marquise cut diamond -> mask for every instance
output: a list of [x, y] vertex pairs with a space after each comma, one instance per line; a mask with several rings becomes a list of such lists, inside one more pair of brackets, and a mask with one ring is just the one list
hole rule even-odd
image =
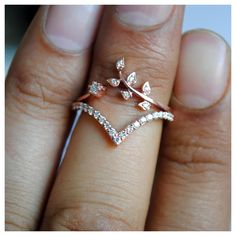
[[132, 97], [132, 92], [128, 90], [122, 90], [120, 91], [122, 96], [125, 100], [127, 100]]
[[107, 82], [113, 87], [118, 87], [120, 83], [120, 80], [119, 79], [111, 78], [112, 79], [107, 79]]
[[116, 63], [116, 66], [117, 70], [121, 71], [125, 66], [124, 58], [119, 59]]

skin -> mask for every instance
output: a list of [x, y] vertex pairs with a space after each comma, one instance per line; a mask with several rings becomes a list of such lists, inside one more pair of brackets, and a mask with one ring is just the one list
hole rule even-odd
[[[92, 47], [84, 51], [69, 53], [54, 47], [47, 39], [42, 29], [45, 13], [45, 7], [41, 8], [26, 34], [13, 62], [6, 80], [6, 230], [229, 230], [230, 216], [230, 79], [223, 95], [215, 104], [207, 108], [197, 110], [184, 107], [175, 97], [171, 96], [178, 66], [181, 42], [181, 27], [184, 8], [177, 5], [168, 20], [163, 25], [145, 30], [131, 28], [119, 21], [112, 8], [105, 8], [103, 19], [100, 24], [99, 31], [93, 40]], [[129, 72], [136, 71], [140, 85], [145, 82], [147, 77], [152, 87], [152, 97], [167, 105], [169, 102], [177, 118], [173, 123], [164, 125], [162, 138], [162, 122], [152, 122], [140, 129], [118, 148], [114, 148], [94, 120], [82, 115], [74, 133], [65, 159], [57, 175], [55, 174], [60, 154], [71, 120], [70, 106], [85, 85], [94, 80], [104, 82], [106, 78], [114, 76], [114, 60], [125, 54]], [[140, 116], [140, 112], [132, 107], [132, 102], [123, 103], [114, 92], [110, 92], [100, 100], [90, 100], [91, 104], [101, 111], [120, 129], [134, 119]], [[196, 137], [194, 144], [189, 142], [190, 135]], [[89, 73], [87, 66], [92, 63]], [[95, 49], [92, 57], [91, 48]]]

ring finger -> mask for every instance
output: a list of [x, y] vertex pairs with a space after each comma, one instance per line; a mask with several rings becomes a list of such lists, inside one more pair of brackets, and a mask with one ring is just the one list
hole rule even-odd
[[[114, 148], [104, 136], [104, 130], [99, 128], [97, 122], [87, 115], [83, 115], [72, 138], [68, 152], [50, 196], [42, 228], [52, 230], [143, 230], [148, 207], [159, 146], [162, 125], [160, 121], [151, 122], [139, 129], [118, 147]], [[149, 79], [152, 89], [151, 97], [166, 105], [168, 104], [176, 71], [180, 42], [183, 7], [161, 6], [119, 6], [115, 8], [107, 8], [104, 13], [103, 20], [97, 40], [90, 79], [105, 83], [107, 78], [114, 77], [113, 63], [120, 57], [125, 56], [128, 72], [136, 71], [139, 86]], [[106, 116], [116, 128], [120, 129], [135, 119], [139, 119], [140, 115], [130, 102], [124, 102], [112, 92], [100, 99], [90, 101], [90, 104]]]

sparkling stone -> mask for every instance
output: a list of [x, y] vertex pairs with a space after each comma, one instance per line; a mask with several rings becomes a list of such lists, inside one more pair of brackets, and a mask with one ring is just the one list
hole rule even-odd
[[129, 125], [126, 129], [126, 132], [129, 134], [133, 132], [134, 130], [134, 126], [133, 125]]
[[98, 111], [94, 111], [94, 114], [93, 115], [96, 120], [100, 115], [100, 112]]
[[93, 81], [91, 85], [87, 86], [89, 87], [89, 93], [95, 96], [100, 96], [101, 92], [106, 90], [106, 89], [102, 84], [95, 81]]
[[135, 121], [134, 124], [133, 124], [135, 129], [139, 128], [140, 126], [140, 125], [139, 121]]
[[128, 135], [124, 129], [123, 132], [122, 130], [119, 134], [119, 136], [123, 141]]
[[136, 74], [137, 73], [133, 72], [130, 74], [129, 75], [127, 78], [127, 83], [130, 85], [134, 85], [137, 81]]
[[168, 120], [173, 121], [174, 119], [174, 115], [173, 114], [169, 114], [169, 118], [171, 118]]
[[118, 136], [114, 136], [112, 139], [115, 144], [118, 145], [122, 142], [121, 138], [117, 135]]
[[88, 107], [89, 106], [85, 103], [80, 104], [82, 105], [82, 107], [87, 109]]
[[113, 128], [112, 128], [108, 130], [109, 135], [112, 137], [116, 135], [117, 133], [115, 129]]
[[153, 118], [156, 119], [160, 118], [159, 117], [159, 112], [154, 112], [153, 114]]
[[91, 107], [88, 108], [88, 113], [89, 115], [93, 115], [94, 109]]
[[147, 120], [146, 119], [145, 117], [141, 117], [139, 121], [140, 124], [143, 125], [145, 124]]
[[106, 121], [105, 117], [104, 116], [100, 116], [98, 120], [101, 125]]
[[146, 117], [146, 120], [149, 121], [153, 120], [153, 115], [152, 114], [148, 114]]
[[113, 87], [118, 87], [120, 83], [120, 80], [119, 79], [111, 78], [112, 79], [107, 79], [107, 82]]
[[149, 82], [148, 81], [144, 83], [142, 87], [142, 91], [143, 91], [145, 95], [149, 95], [151, 92], [151, 90]]
[[169, 113], [165, 112], [163, 114], [163, 118], [165, 119], [169, 119]]
[[104, 129], [107, 130], [111, 127], [110, 123], [107, 121], [106, 120], [103, 124]]
[[121, 71], [125, 66], [124, 58], [119, 59], [116, 63], [116, 66], [117, 70]]
[[147, 101], [142, 101], [144, 102], [140, 102], [138, 105], [141, 109], [145, 110], [149, 110], [151, 106], [151, 104]]
[[169, 113], [170, 112], [166, 112], [163, 114], [163, 118], [164, 118], [170, 121], [173, 121], [174, 117], [173, 114]]
[[159, 118], [163, 118], [163, 112], [161, 110], [159, 113]]
[[122, 96], [125, 100], [127, 100], [132, 97], [132, 92], [128, 90], [122, 90], [120, 91]]

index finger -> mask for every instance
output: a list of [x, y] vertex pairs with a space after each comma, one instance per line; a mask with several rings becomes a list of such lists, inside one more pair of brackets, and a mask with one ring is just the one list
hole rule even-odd
[[[90, 50], [102, 7], [94, 6], [53, 6], [49, 7], [42, 7], [37, 14], [25, 36], [18, 50], [6, 80], [6, 195], [5, 222], [7, 230], [33, 230], [37, 227], [53, 177], [70, 119], [69, 111], [71, 103], [82, 87], [86, 77], [90, 56]], [[80, 25], [82, 20], [84, 22], [83, 26]], [[73, 28], [77, 26], [77, 32]]]

